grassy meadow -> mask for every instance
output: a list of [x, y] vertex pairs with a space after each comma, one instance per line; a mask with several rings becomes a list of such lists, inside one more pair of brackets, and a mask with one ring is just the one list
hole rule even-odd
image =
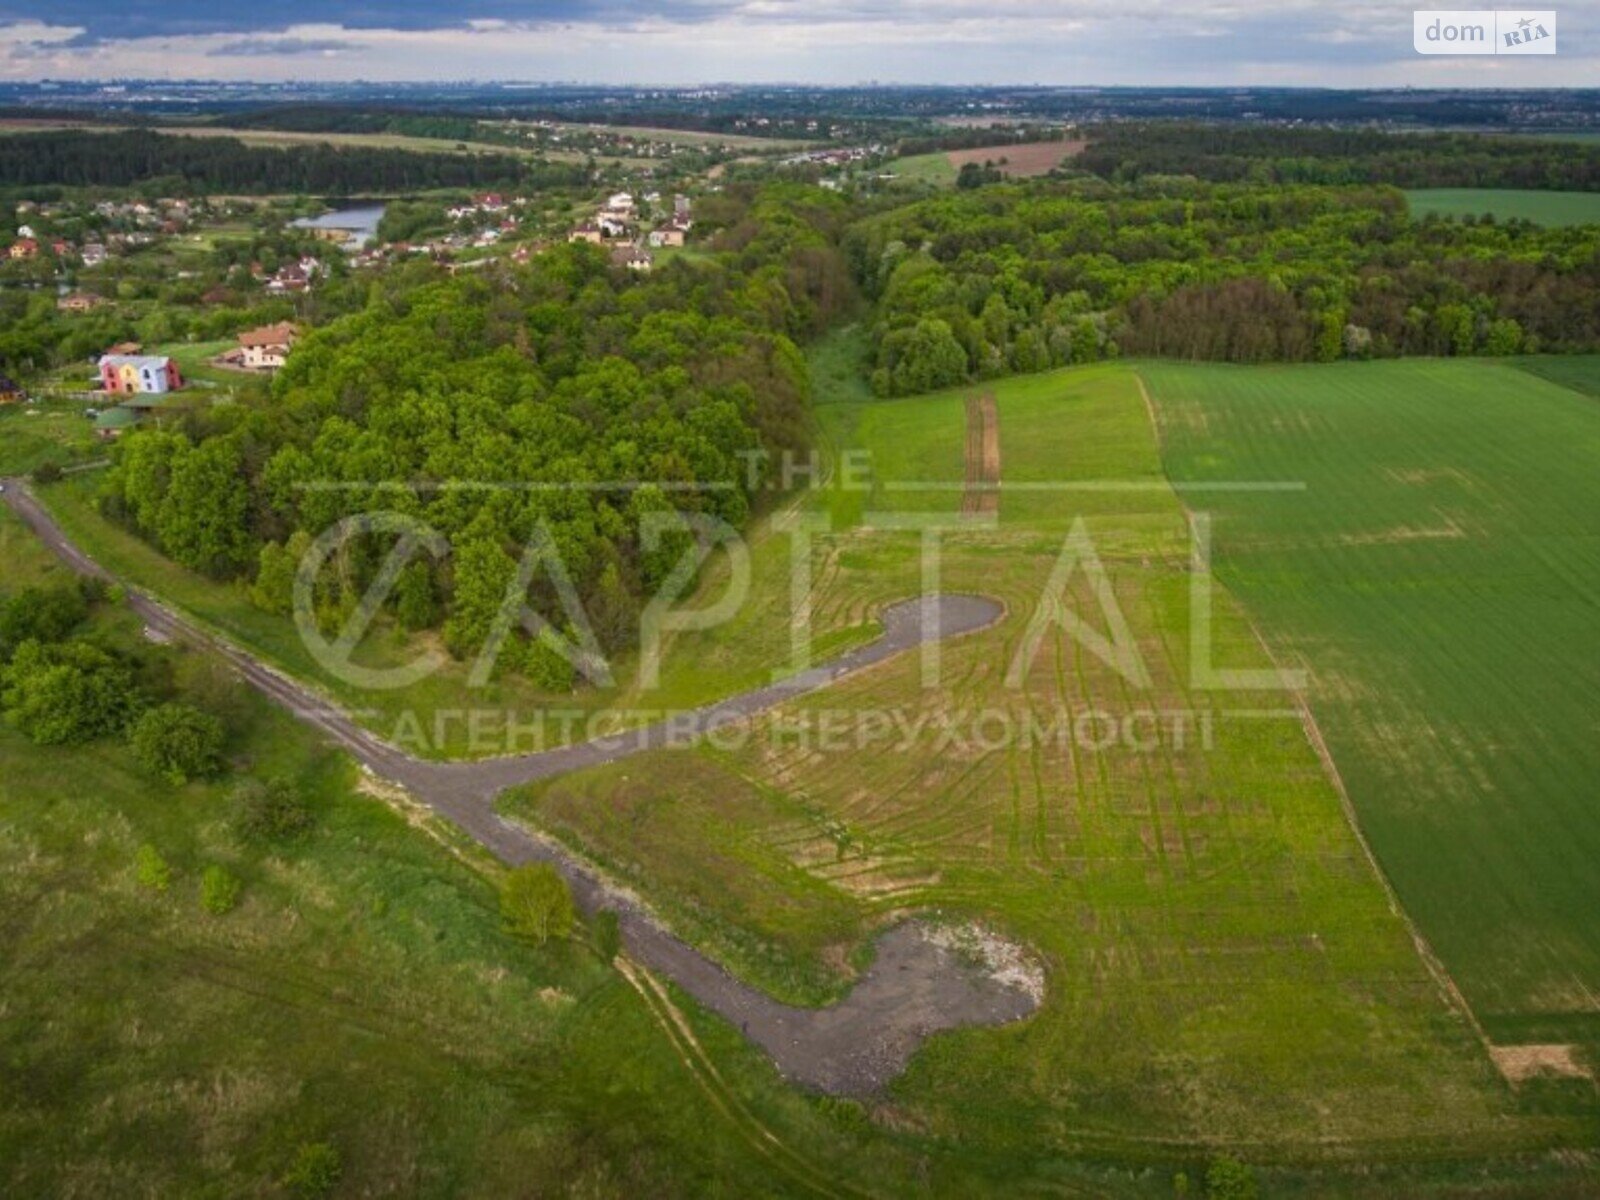
[[[1210, 496], [1221, 577], [1257, 618], [1278, 655], [1310, 670], [1310, 698], [1364, 828], [1401, 899], [1453, 976], [1493, 1041], [1586, 1045], [1591, 1065], [1600, 1060], [1600, 876], [1600, 809], [1593, 804], [1600, 766], [1594, 699], [1600, 692], [1600, 409], [1591, 398], [1510, 366], [1468, 361], [1410, 361], [1275, 369], [1153, 365], [1144, 372], [1160, 413], [1168, 467], [1175, 480], [1290, 478], [1307, 484], [1298, 497], [1247, 492]], [[1550, 359], [1535, 369], [1558, 375], [1576, 360]]]
[[[997, 382], [1003, 480], [997, 525], [946, 531], [942, 587], [998, 596], [1009, 610], [1000, 626], [942, 646], [937, 687], [924, 687], [914, 652], [756, 720], [748, 738], [640, 758], [524, 788], [505, 807], [607, 867], [735, 971], [793, 998], [818, 998], [845, 985], [866, 932], [914, 909], [983, 920], [1041, 955], [1050, 982], [1043, 1010], [1019, 1026], [945, 1034], [930, 1043], [888, 1093], [898, 1121], [1038, 1168], [1062, 1151], [1156, 1161], [1180, 1147], [1230, 1147], [1250, 1158], [1297, 1161], [1475, 1154], [1583, 1137], [1573, 1115], [1525, 1113], [1424, 964], [1365, 856], [1294, 707], [1276, 690], [1211, 694], [1195, 684], [1189, 648], [1191, 579], [1185, 512], [1165, 479], [1147, 407], [1131, 370], [1101, 366]], [[859, 489], [845, 490], [841, 472], [806, 501], [833, 529], [814, 541], [815, 610], [824, 622], [849, 624], [919, 587], [918, 535], [892, 529], [893, 517], [926, 512], [955, 525], [963, 473], [963, 392], [887, 401], [823, 398], [818, 410], [830, 448], [866, 452]], [[1006, 679], [1067, 536], [1080, 517], [1147, 678], [1134, 682], [1083, 638], [1049, 628], [1011, 687]], [[1222, 590], [1215, 595], [1213, 661], [1224, 668], [1271, 666], [1243, 610]], [[1081, 562], [1064, 584], [1065, 605], [1110, 639], [1109, 608]], [[1104, 723], [1154, 712], [1208, 720], [1211, 734], [1138, 724], [1139, 736], [1106, 735]], [[899, 741], [823, 737], [828, 721], [874, 729], [884, 716], [921, 731]], [[1066, 714], [1067, 737], [1011, 732], [1047, 729]]]
[[1498, 220], [1522, 219], [1546, 226], [1589, 224], [1600, 222], [1600, 193], [1511, 189], [1444, 188], [1409, 190], [1405, 192], [1413, 217], [1420, 217], [1432, 214], [1448, 217], [1459, 217], [1492, 215]]

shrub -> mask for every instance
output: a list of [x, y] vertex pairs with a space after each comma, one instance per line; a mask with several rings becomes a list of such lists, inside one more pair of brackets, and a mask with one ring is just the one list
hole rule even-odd
[[215, 774], [220, 767], [225, 735], [221, 721], [186, 704], [168, 703], [147, 710], [135, 722], [130, 732], [130, 740], [136, 759], [174, 785], [181, 786], [193, 778], [202, 778]]
[[54, 462], [43, 462], [32, 471], [32, 480], [38, 484], [49, 484], [59, 481], [63, 475], [62, 467]]
[[0, 701], [7, 720], [29, 739], [39, 745], [63, 745], [80, 743], [125, 729], [136, 699], [132, 676], [120, 663], [94, 645], [79, 640], [50, 646], [31, 639], [18, 646], [8, 667], [0, 673]]
[[283, 1179], [283, 1185], [300, 1196], [315, 1200], [328, 1195], [337, 1184], [342, 1174], [342, 1162], [336, 1149], [330, 1143], [302, 1143], [297, 1149], [293, 1163]]
[[27, 587], [0, 606], [0, 655], [7, 656], [25, 641], [33, 640], [42, 643], [56, 643], [62, 641], [86, 619], [88, 612], [87, 598], [75, 587]]
[[171, 884], [171, 870], [168, 864], [152, 844], [144, 844], [139, 847], [135, 855], [136, 877], [140, 885], [159, 892], [165, 892]]
[[1223, 1156], [1213, 1160], [1209, 1165], [1206, 1176], [1206, 1195], [1214, 1200], [1255, 1200], [1258, 1194], [1258, 1185], [1253, 1171], [1246, 1165], [1233, 1157]]
[[226, 915], [236, 906], [241, 885], [239, 879], [222, 867], [214, 865], [206, 868], [201, 881], [201, 906], [205, 911], [214, 915]]
[[501, 911], [508, 930], [541, 944], [550, 938], [566, 938], [570, 933], [574, 919], [573, 901], [566, 881], [554, 867], [546, 864], [534, 864], [514, 868], [508, 873], [501, 893]]
[[314, 823], [314, 815], [291, 780], [281, 779], [266, 780], [246, 779], [234, 789], [232, 822], [235, 833], [244, 841], [291, 841], [306, 834]]
[[595, 950], [602, 961], [608, 965], [613, 962], [621, 947], [620, 927], [618, 914], [609, 908], [596, 913], [592, 925]]

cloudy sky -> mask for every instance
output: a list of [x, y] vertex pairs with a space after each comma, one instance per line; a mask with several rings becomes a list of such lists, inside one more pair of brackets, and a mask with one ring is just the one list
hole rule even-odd
[[1121, 0], [484, 0], [325, 0], [313, 5], [217, 0], [0, 0], [0, 77], [16, 79], [141, 77], [168, 78], [371, 80], [511, 79], [677, 84], [748, 81], [1226, 85], [1255, 84], [1342, 86], [1600, 86], [1600, 0], [1558, 8], [1557, 56], [1423, 57], [1412, 51], [1412, 8], [1361, 0]]

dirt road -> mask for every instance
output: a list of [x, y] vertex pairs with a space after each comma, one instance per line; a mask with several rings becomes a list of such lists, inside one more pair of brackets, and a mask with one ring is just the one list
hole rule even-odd
[[[875, 961], [844, 1000], [825, 1009], [786, 1006], [730, 975], [722, 967], [666, 930], [634, 901], [616, 891], [556, 846], [496, 814], [493, 799], [506, 788], [617, 759], [712, 729], [721, 722], [751, 716], [924, 643], [986, 628], [1003, 614], [1000, 604], [984, 597], [948, 595], [893, 605], [883, 613], [884, 632], [877, 640], [811, 670], [688, 713], [672, 726], [653, 725], [616, 740], [583, 743], [536, 754], [475, 762], [431, 763], [416, 759], [361, 728], [335, 705], [224, 640], [212, 636], [145, 593], [129, 588], [128, 605], [159, 638], [182, 641], [224, 658], [245, 681], [341, 746], [374, 774], [401, 786], [507, 863], [548, 862], [563, 872], [584, 912], [607, 906], [618, 912], [627, 954], [669, 979], [764, 1048], [787, 1078], [831, 1094], [858, 1095], [874, 1092], [901, 1072], [920, 1043], [933, 1033], [965, 1025], [1005, 1023], [1028, 1015], [1037, 1003], [1027, 991], [992, 978], [931, 939], [914, 920], [887, 931], [878, 942]], [[109, 580], [113, 577], [75, 546], [21, 480], [6, 479], [1, 497], [59, 558], [77, 573]]]

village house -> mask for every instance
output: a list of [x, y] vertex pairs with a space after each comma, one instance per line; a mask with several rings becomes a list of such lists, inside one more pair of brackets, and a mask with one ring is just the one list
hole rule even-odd
[[681, 247], [685, 245], [686, 236], [690, 226], [687, 221], [674, 220], [651, 231], [648, 236], [649, 244], [654, 247]]
[[31, 259], [36, 257], [40, 251], [37, 241], [30, 237], [21, 237], [12, 244], [9, 249], [9, 255], [11, 259], [16, 260]]
[[294, 325], [288, 322], [278, 323], [242, 332], [237, 336], [242, 354], [241, 363], [246, 368], [262, 370], [275, 370], [283, 366], [298, 334]]
[[80, 291], [73, 291], [57, 299], [57, 307], [59, 311], [75, 314], [88, 313], [106, 302], [101, 297], [91, 293]]
[[573, 229], [568, 236], [568, 242], [588, 242], [594, 244], [600, 244], [604, 239], [604, 235], [599, 225], [592, 222], [584, 222]]
[[182, 388], [183, 381], [177, 365], [170, 357], [164, 356], [129, 354], [106, 354], [101, 357], [98, 364], [102, 388], [107, 393], [123, 395], [161, 395]]
[[649, 272], [653, 266], [653, 259], [647, 250], [632, 244], [614, 248], [611, 252], [610, 260], [613, 266], [621, 266], [634, 271]]
[[93, 267], [103, 264], [107, 256], [106, 246], [97, 242], [88, 242], [83, 245], [81, 253], [82, 264], [86, 267]]
[[25, 402], [28, 398], [26, 391], [15, 381], [8, 376], [0, 375], [0, 404], [11, 404]]

